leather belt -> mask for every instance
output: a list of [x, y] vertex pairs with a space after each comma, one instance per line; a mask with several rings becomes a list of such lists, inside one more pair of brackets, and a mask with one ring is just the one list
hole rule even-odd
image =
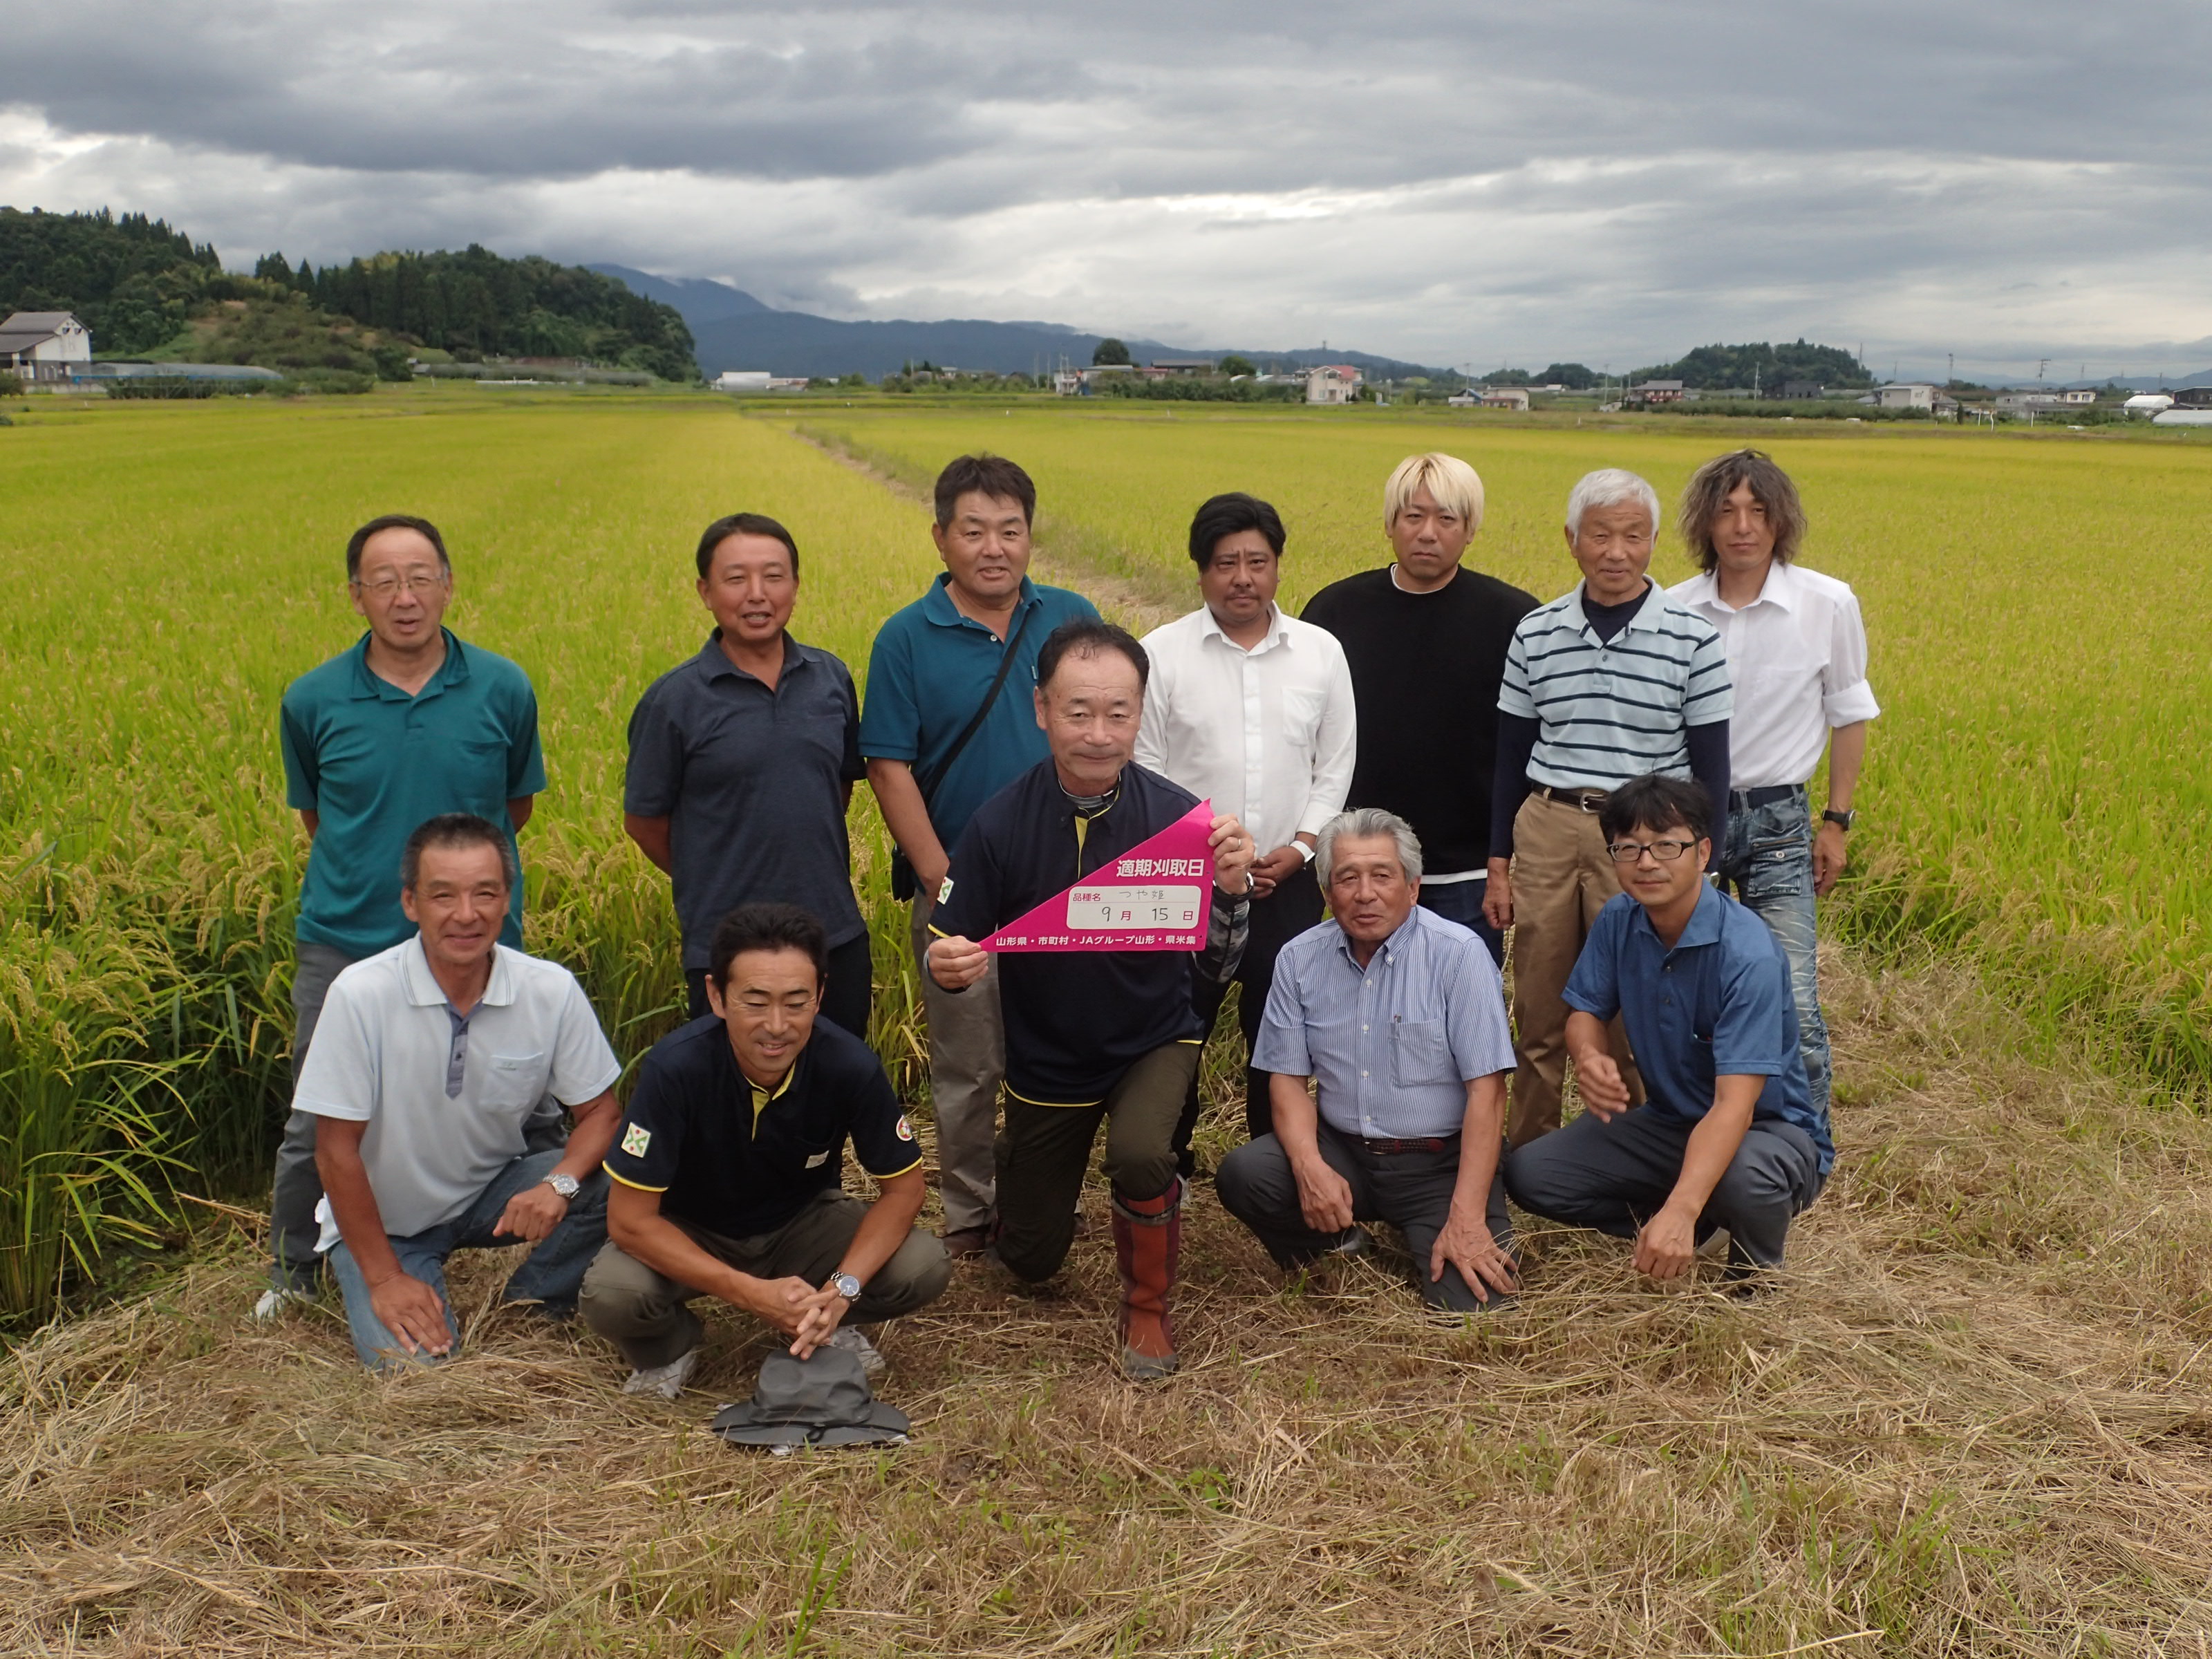
[[1386, 1156], [1409, 1153], [1442, 1153], [1457, 1150], [1462, 1137], [1455, 1133], [1449, 1136], [1396, 1139], [1362, 1139], [1360, 1145], [1369, 1153]]
[[1805, 785], [1771, 786], [1730, 792], [1729, 801], [1731, 810], [1747, 810], [1793, 799], [1802, 799], [1805, 793]]
[[1547, 799], [1587, 813], [1595, 813], [1601, 811], [1608, 797], [1607, 792], [1590, 789], [1567, 789], [1534, 783], [1531, 787], [1531, 793]]

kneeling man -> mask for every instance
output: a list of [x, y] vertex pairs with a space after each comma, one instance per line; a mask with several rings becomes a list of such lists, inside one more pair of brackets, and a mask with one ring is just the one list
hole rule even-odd
[[[999, 968], [1006, 1030], [1005, 1131], [997, 1144], [998, 1259], [1020, 1279], [1038, 1282], [1059, 1270], [1073, 1241], [1076, 1206], [1098, 1128], [1106, 1126], [1104, 1169], [1113, 1191], [1112, 1227], [1123, 1296], [1118, 1322], [1121, 1370], [1133, 1380], [1157, 1380], [1176, 1369], [1168, 1311], [1179, 1261], [1183, 1182], [1176, 1170], [1176, 1128], [1206, 1036], [1194, 1006], [1194, 976], [1217, 982], [1235, 971], [1249, 927], [1252, 840], [1233, 816], [1214, 816], [1209, 834], [1214, 887], [1207, 941], [1200, 952], [1103, 949], [1006, 956]], [[958, 842], [933, 917], [926, 966], [943, 990], [962, 993], [984, 977], [990, 960], [977, 942], [1172, 825], [1200, 803], [1190, 793], [1133, 762], [1150, 665], [1145, 649], [1121, 628], [1079, 620], [1055, 628], [1039, 653], [1035, 704], [1051, 754], [981, 805]]]
[[[1575, 1121], [1510, 1153], [1504, 1174], [1509, 1192], [1524, 1211], [1635, 1241], [1634, 1267], [1656, 1279], [1675, 1279], [1689, 1268], [1698, 1243], [1719, 1228], [1729, 1232], [1728, 1273], [1735, 1279], [1781, 1267], [1789, 1222], [1818, 1196], [1835, 1158], [1826, 1113], [1812, 1103], [1801, 1052], [1787, 957], [1760, 917], [1709, 884], [1711, 806], [1704, 787], [1692, 781], [1646, 775], [1613, 791], [1601, 811], [1600, 828], [1626, 890], [1609, 900], [1595, 921], [1566, 987], [1567, 1037], [1586, 1111]], [[1619, 1013], [1650, 1098], [1635, 1108], [1609, 1049], [1605, 1024]]]
[[1499, 975], [1486, 944], [1471, 930], [1418, 904], [1422, 853], [1410, 825], [1395, 814], [1372, 807], [1339, 814], [1319, 832], [1316, 864], [1333, 918], [1297, 936], [1279, 956], [1253, 1062], [1271, 1079], [1274, 1132], [1229, 1153], [1216, 1175], [1220, 1200], [1287, 1268], [1334, 1251], [1364, 1248], [1356, 1223], [1380, 1219], [1398, 1228], [1418, 1263], [1421, 1297], [1430, 1306], [1463, 1312], [1489, 1305], [1516, 1291], [1504, 1188], [1498, 1177], [1506, 1078], [1514, 1065]]
[[[447, 1302], [443, 1263], [454, 1249], [536, 1245], [505, 1286], [505, 1301], [537, 1303], [550, 1315], [573, 1313], [584, 1270], [605, 1240], [605, 1179], [597, 1171], [619, 1119], [611, 1090], [621, 1069], [576, 979], [565, 969], [498, 944], [517, 870], [507, 830], [477, 816], [454, 813], [431, 818], [412, 832], [403, 850], [401, 904], [417, 936], [343, 969], [331, 984], [298, 1082], [295, 1107], [319, 1119], [314, 1158], [325, 1194], [316, 1213], [358, 1354], [374, 1370], [450, 1355], [459, 1336]], [[548, 1095], [572, 1110], [574, 1127], [564, 1147], [529, 1152], [525, 1128]]]
[[[927, 1192], [918, 1145], [878, 1060], [862, 1038], [819, 1017], [830, 953], [824, 926], [808, 912], [787, 904], [751, 904], [735, 908], [719, 924], [710, 948], [705, 993], [711, 1012], [667, 1036], [646, 1055], [620, 1134], [605, 1164], [612, 1178], [606, 1245], [584, 1279], [581, 1309], [586, 1324], [615, 1344], [635, 1370], [623, 1391], [678, 1398], [697, 1358], [704, 1326], [686, 1304], [706, 1294], [759, 1317], [792, 1339], [790, 1352], [802, 1359], [823, 1345], [851, 1350], [872, 1375], [884, 1362], [858, 1326], [912, 1312], [938, 1297], [950, 1281], [950, 1263], [938, 1238], [913, 1226]], [[872, 1204], [844, 1194], [841, 1182], [847, 1138], [880, 1190]]]

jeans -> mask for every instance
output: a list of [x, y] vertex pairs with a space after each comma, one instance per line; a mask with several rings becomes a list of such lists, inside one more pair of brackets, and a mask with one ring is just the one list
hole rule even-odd
[[[1480, 1299], [1455, 1265], [1447, 1263], [1441, 1280], [1430, 1278], [1431, 1255], [1449, 1218], [1460, 1167], [1461, 1150], [1378, 1153], [1323, 1121], [1316, 1126], [1316, 1143], [1322, 1158], [1351, 1187], [1355, 1221], [1382, 1220], [1399, 1229], [1415, 1262], [1415, 1282], [1425, 1304], [1462, 1313], [1510, 1305], [1514, 1298], [1486, 1285]], [[1253, 1232], [1280, 1267], [1291, 1269], [1313, 1261], [1336, 1247], [1342, 1235], [1319, 1233], [1304, 1221], [1294, 1170], [1279, 1140], [1271, 1134], [1231, 1152], [1217, 1173], [1217, 1190], [1224, 1208]], [[1485, 1219], [1495, 1243], [1510, 1253], [1512, 1237], [1502, 1175], [1493, 1174]]]
[[1812, 828], [1808, 802], [1802, 791], [1796, 798], [1731, 811], [1727, 823], [1728, 844], [1718, 863], [1723, 885], [1732, 886], [1741, 902], [1764, 920], [1783, 948], [1788, 962], [1803, 1060], [1813, 1106], [1825, 1115], [1830, 1106], [1832, 1065], [1828, 1035], [1818, 999], [1817, 936], [1812, 860]]
[[[507, 1248], [522, 1241], [494, 1231], [509, 1199], [540, 1183], [559, 1164], [564, 1151], [558, 1148], [526, 1153], [507, 1164], [463, 1213], [410, 1237], [388, 1238], [404, 1271], [431, 1286], [447, 1304], [447, 1328], [458, 1348], [459, 1328], [453, 1320], [443, 1268], [446, 1259], [458, 1249]], [[586, 1271], [606, 1240], [605, 1217], [609, 1179], [602, 1170], [585, 1177], [562, 1221], [537, 1245], [509, 1279], [501, 1298], [504, 1303], [534, 1302], [556, 1316], [574, 1312]], [[426, 1355], [411, 1356], [374, 1313], [366, 1279], [349, 1247], [342, 1240], [327, 1253], [331, 1271], [339, 1285], [356, 1352], [371, 1370], [386, 1371], [433, 1361]]]
[[[1643, 1105], [1607, 1121], [1587, 1111], [1561, 1128], [1508, 1153], [1503, 1169], [1505, 1188], [1516, 1204], [1533, 1215], [1630, 1240], [1672, 1195], [1696, 1123]], [[1747, 1131], [1730, 1164], [1711, 1195], [1695, 1231], [1699, 1242], [1721, 1227], [1730, 1231], [1728, 1271], [1732, 1278], [1781, 1267], [1790, 1221], [1815, 1200], [1825, 1182], [1815, 1144], [1797, 1125], [1778, 1120], [1757, 1120]]]
[[1484, 942], [1501, 971], [1505, 963], [1504, 936], [1490, 924], [1481, 909], [1488, 890], [1486, 877], [1472, 880], [1437, 884], [1424, 882], [1418, 900], [1434, 915], [1471, 928]]

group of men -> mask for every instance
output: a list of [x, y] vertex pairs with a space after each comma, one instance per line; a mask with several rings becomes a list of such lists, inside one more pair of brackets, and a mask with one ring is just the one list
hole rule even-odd
[[[1662, 510], [1644, 479], [1608, 468], [1574, 485], [1564, 532], [1582, 580], [1551, 605], [1463, 564], [1485, 511], [1480, 478], [1453, 456], [1409, 456], [1383, 490], [1392, 563], [1323, 587], [1294, 618], [1277, 604], [1287, 533], [1272, 506], [1243, 493], [1207, 500], [1189, 529], [1201, 605], [1139, 641], [1029, 572], [1035, 486], [1003, 457], [962, 456], [938, 478], [933, 534], [945, 571], [878, 634], [863, 707], [845, 664], [793, 638], [799, 549], [775, 520], [740, 513], [708, 526], [695, 559], [709, 638], [644, 693], [630, 721], [624, 827], [672, 882], [691, 1017], [641, 1061], [626, 1109], [611, 1092], [622, 1071], [574, 977], [521, 951], [516, 838], [544, 782], [534, 701], [522, 672], [442, 628], [453, 574], [435, 529], [412, 517], [372, 520], [349, 544], [349, 585], [368, 634], [287, 692], [281, 726], [292, 799], [313, 840], [301, 905], [296, 1097], [276, 1176], [268, 1317], [314, 1291], [326, 1258], [363, 1362], [380, 1369], [453, 1352], [442, 1263], [454, 1249], [532, 1242], [504, 1296], [549, 1316], [578, 1312], [629, 1362], [629, 1389], [677, 1396], [701, 1352], [696, 1298], [714, 1297], [778, 1328], [801, 1357], [828, 1345], [882, 1365], [862, 1327], [925, 1306], [970, 1256], [1035, 1282], [1058, 1272], [1078, 1237], [1079, 1192], [1103, 1127], [1124, 1374], [1154, 1379], [1176, 1368], [1171, 1310], [1194, 1157], [1200, 1052], [1233, 984], [1247, 1054], [1243, 1140], [1214, 1171], [1218, 1197], [1285, 1268], [1373, 1249], [1372, 1222], [1403, 1237], [1425, 1301], [1456, 1312], [1498, 1306], [1522, 1290], [1507, 1206], [1632, 1240], [1636, 1269], [1669, 1279], [1723, 1231], [1730, 1279], [1759, 1283], [1832, 1169], [1826, 1031], [1819, 1014], [1814, 903], [1840, 872], [1872, 698], [1863, 627], [1849, 587], [1796, 563], [1806, 523], [1794, 484], [1767, 456], [1741, 450], [1707, 463], [1685, 489], [1677, 524], [1703, 574], [1668, 592], [1647, 575]], [[1201, 949], [994, 952], [989, 938], [1205, 804], [1212, 896]], [[924, 994], [943, 1227], [919, 1227], [927, 1188], [915, 1132], [869, 1046], [870, 939], [852, 888], [846, 808], [865, 776], [890, 828]], [[872, 1203], [842, 1190], [847, 1143], [878, 1187]], [[1826, 759], [1828, 796], [1816, 830], [1807, 786]], [[1568, 1060], [1583, 1111], [1560, 1127]]]

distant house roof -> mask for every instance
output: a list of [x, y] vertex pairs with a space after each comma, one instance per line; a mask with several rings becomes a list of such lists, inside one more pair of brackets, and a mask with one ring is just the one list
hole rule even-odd
[[1632, 387], [1632, 391], [1651, 392], [1679, 392], [1685, 389], [1684, 382], [1679, 380], [1651, 380]]
[[82, 332], [84, 325], [68, 312], [15, 312], [0, 321], [0, 354], [21, 352], [64, 331], [66, 326], [72, 325]]
[[1149, 366], [1153, 368], [1181, 372], [1212, 372], [1215, 367], [1214, 360], [1200, 357], [1169, 357], [1152, 360]]

